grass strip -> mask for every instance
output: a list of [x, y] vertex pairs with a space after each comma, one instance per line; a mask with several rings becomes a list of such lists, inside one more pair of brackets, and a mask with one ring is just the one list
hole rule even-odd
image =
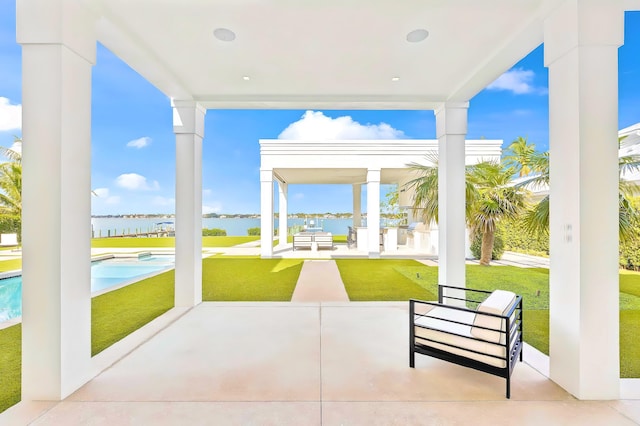
[[0, 413], [20, 401], [21, 395], [21, 324], [19, 324], [0, 330]]
[[0, 272], [4, 272], [17, 270], [21, 270], [22, 268], [22, 260], [23, 259], [19, 258], [18, 259], [14, 259], [4, 260], [0, 261]]
[[174, 304], [174, 271], [172, 270], [140, 281], [117, 290], [92, 298], [92, 304], [91, 351], [93, 356], [172, 308]]
[[208, 301], [290, 301], [302, 267], [304, 259], [263, 259], [251, 257], [238, 258], [216, 256], [203, 259], [203, 300]]
[[437, 268], [429, 267], [409, 259], [337, 259], [336, 263], [350, 300], [355, 301], [406, 301], [412, 298], [427, 300], [437, 300], [437, 294], [426, 289], [402, 274], [398, 270], [405, 267], [416, 268], [426, 276], [435, 274], [437, 281]]

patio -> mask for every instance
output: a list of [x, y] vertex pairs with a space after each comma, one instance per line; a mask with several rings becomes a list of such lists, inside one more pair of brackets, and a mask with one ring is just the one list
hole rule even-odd
[[[144, 334], [161, 329], [154, 337], [137, 336], [142, 343], [127, 355], [61, 402], [25, 402], [7, 411], [1, 419], [9, 424], [23, 424], [32, 421], [34, 425], [59, 424], [306, 424], [468, 424], [471, 415], [476, 425], [512, 423], [517, 412], [520, 424], [635, 424], [640, 422], [640, 401], [579, 401], [525, 362], [515, 368], [511, 400], [505, 400], [503, 379], [422, 356], [417, 357], [415, 370], [408, 367], [407, 303], [204, 303], [188, 310], [175, 309], [168, 316], [175, 320], [168, 324], [152, 323], [139, 332]], [[532, 352], [525, 347], [525, 361]]]

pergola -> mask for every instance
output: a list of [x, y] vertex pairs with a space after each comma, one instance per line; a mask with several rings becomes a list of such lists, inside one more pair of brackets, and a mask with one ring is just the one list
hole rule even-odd
[[469, 103], [475, 95], [535, 48], [544, 42], [545, 65], [549, 68], [549, 124], [551, 165], [550, 378], [579, 399], [614, 399], [620, 397], [619, 358], [617, 191], [618, 64], [616, 51], [623, 42], [624, 10], [640, 10], [640, 0], [418, 0], [402, 1], [328, 0], [320, 2], [201, 0], [164, 1], [146, 0], [24, 0], [17, 1], [17, 40], [23, 51], [23, 338], [22, 386], [23, 400], [60, 400], [98, 373], [90, 352], [90, 198], [91, 78], [98, 40], [170, 98], [176, 139], [176, 246], [175, 305], [183, 308], [201, 303], [201, 157], [206, 109], [239, 108], [276, 109], [434, 109], [440, 158], [439, 283], [465, 283], [464, 149]]
[[[288, 189], [290, 184], [347, 184], [353, 187], [353, 227], [361, 226], [362, 208], [362, 187], [366, 184], [367, 194], [368, 254], [370, 258], [380, 257], [379, 235], [380, 231], [380, 184], [397, 184], [400, 189], [399, 202], [401, 206], [411, 206], [415, 190], [406, 184], [418, 176], [410, 167], [411, 163], [433, 166], [438, 153], [438, 140], [260, 140], [261, 222], [261, 257], [268, 258], [273, 257], [273, 246], [271, 242], [274, 224], [274, 180], [278, 185], [279, 227], [279, 244], [287, 245]], [[502, 140], [485, 140], [465, 140], [465, 164], [475, 164], [482, 161], [500, 161]]]

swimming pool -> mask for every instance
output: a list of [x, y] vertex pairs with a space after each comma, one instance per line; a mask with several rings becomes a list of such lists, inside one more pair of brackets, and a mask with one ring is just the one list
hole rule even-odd
[[[111, 287], [132, 283], [150, 274], [174, 267], [175, 257], [171, 255], [155, 255], [137, 258], [113, 258], [92, 262], [91, 269], [91, 289], [92, 293], [100, 292]], [[22, 279], [21, 275], [9, 278], [0, 279], [0, 322], [2, 322], [21, 316], [21, 301]]]

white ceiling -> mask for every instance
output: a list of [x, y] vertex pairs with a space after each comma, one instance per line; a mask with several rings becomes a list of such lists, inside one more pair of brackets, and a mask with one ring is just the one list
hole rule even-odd
[[[542, 42], [544, 17], [558, 4], [559, 0], [298, 0], [84, 0], [99, 13], [98, 40], [166, 94], [175, 99], [195, 99], [208, 108], [252, 108], [431, 109], [446, 101], [467, 101]], [[423, 43], [409, 43], [405, 37], [414, 29], [426, 29], [431, 34]], [[236, 34], [235, 40], [230, 42], [219, 41], [212, 35], [215, 28], [228, 28]]]

